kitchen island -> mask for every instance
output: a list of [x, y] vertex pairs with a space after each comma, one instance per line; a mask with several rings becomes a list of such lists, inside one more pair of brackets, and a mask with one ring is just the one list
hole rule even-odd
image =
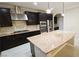
[[69, 55], [69, 57], [73, 56], [74, 50], [74, 38], [75, 34], [72, 32], [64, 31], [56, 30], [58, 31], [54, 31], [46, 33], [47, 32], [34, 36], [26, 38], [30, 41], [31, 48], [32, 56], [41, 57], [49, 57], [56, 56], [63, 57], [61, 56], [65, 57], [63, 56], [68, 57]]

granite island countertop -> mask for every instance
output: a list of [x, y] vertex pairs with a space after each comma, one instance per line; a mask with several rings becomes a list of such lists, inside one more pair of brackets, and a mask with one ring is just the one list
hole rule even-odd
[[54, 31], [46, 33], [47, 32], [34, 36], [26, 38], [33, 44], [39, 48], [45, 53], [47, 53], [51, 51], [52, 50], [53, 50], [58, 47], [62, 45], [66, 42], [71, 39], [75, 36], [75, 33], [66, 31], [62, 31], [59, 30], [55, 31]]

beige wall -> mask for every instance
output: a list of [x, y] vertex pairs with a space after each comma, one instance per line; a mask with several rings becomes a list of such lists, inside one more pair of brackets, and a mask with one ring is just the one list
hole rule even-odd
[[[13, 26], [9, 27], [0, 27], [0, 33], [7, 33], [16, 31], [21, 30], [35, 30], [39, 29], [39, 26], [37, 25], [31, 26], [27, 26], [26, 22], [24, 20], [22, 21], [12, 21]], [[0, 3], [0, 7], [3, 7], [10, 8], [14, 9], [15, 7], [16, 6], [12, 5]], [[26, 8], [22, 8], [23, 10], [22, 11], [28, 10], [27, 11], [29, 10], [32, 11], [36, 11], [37, 13], [37, 10], [28, 9]]]

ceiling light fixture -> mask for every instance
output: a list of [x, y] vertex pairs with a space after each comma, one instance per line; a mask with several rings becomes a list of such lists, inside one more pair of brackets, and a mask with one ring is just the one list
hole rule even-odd
[[48, 10], [47, 8], [46, 13], [50, 14], [53, 9], [54, 8], [50, 8], [49, 3], [48, 1]]
[[36, 2], [33, 3], [36, 7], [38, 3]]

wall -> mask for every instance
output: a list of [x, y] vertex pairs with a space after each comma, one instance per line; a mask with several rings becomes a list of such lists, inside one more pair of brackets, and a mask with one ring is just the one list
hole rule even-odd
[[[78, 47], [79, 50], [79, 7], [76, 8], [74, 8], [69, 10], [65, 10], [64, 25], [64, 30], [69, 31], [75, 32], [75, 36], [74, 45], [76, 47]], [[77, 53], [77, 49], [76, 48], [76, 53]]]
[[78, 33], [79, 33], [79, 7], [77, 8], [72, 9], [68, 10], [65, 10], [64, 23], [64, 30], [68, 31], [72, 31]]

